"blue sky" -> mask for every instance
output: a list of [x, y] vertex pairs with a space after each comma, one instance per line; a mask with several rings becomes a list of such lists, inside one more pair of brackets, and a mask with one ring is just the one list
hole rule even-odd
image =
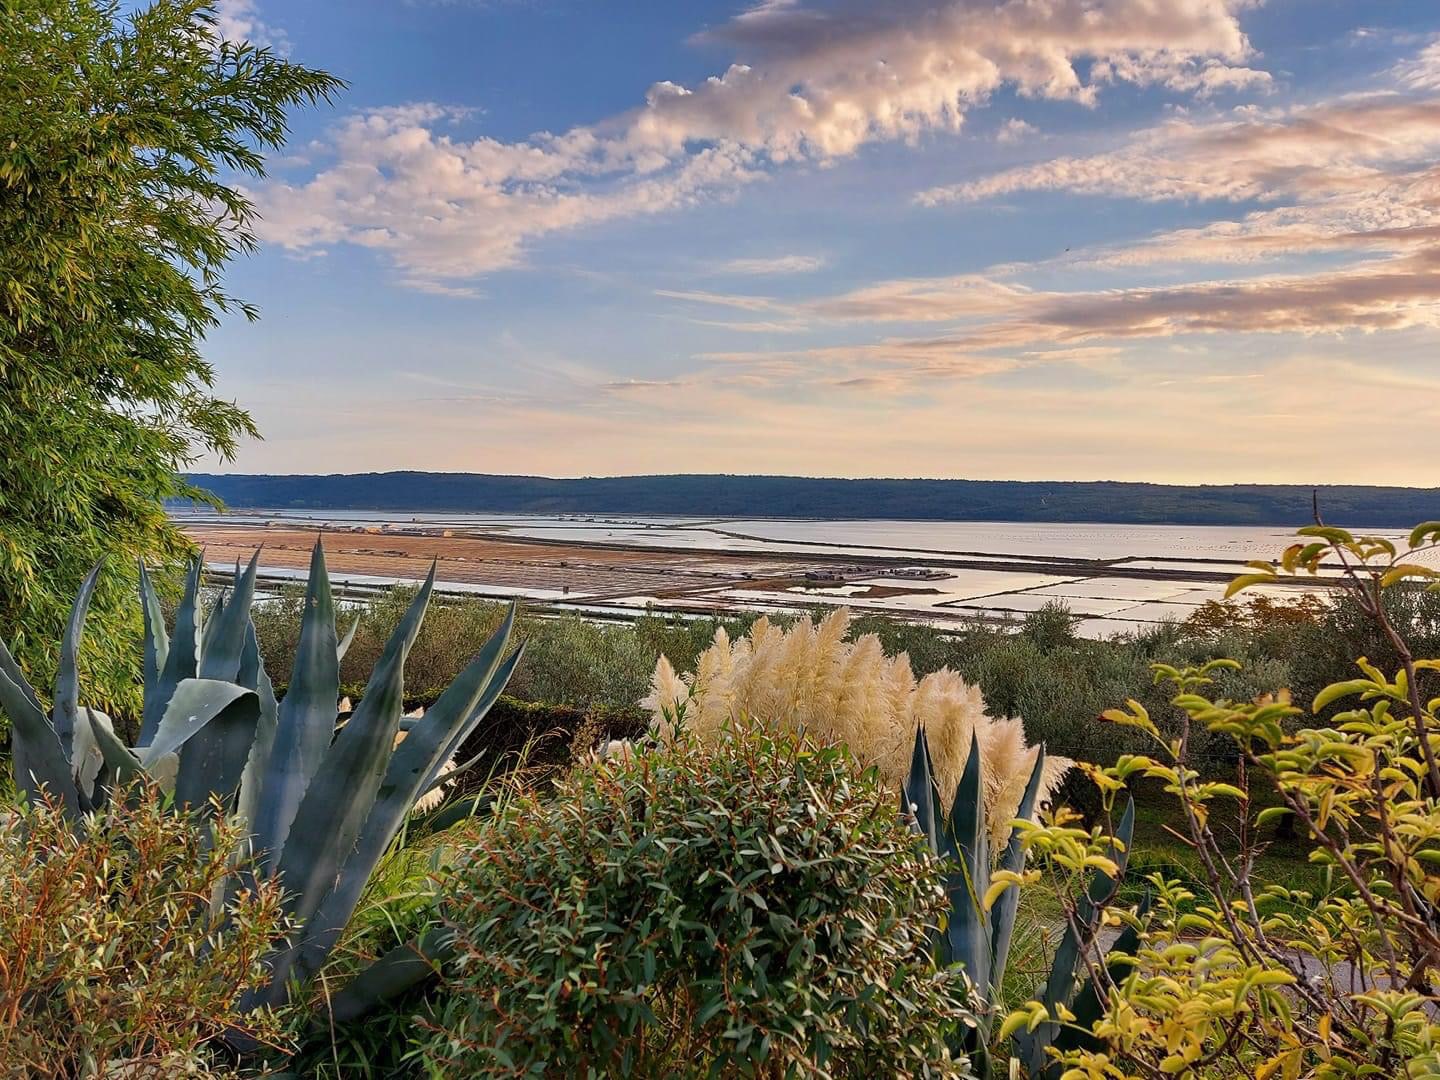
[[549, 0], [219, 0], [224, 33], [272, 44], [351, 83], [336, 107], [297, 116], [293, 144], [250, 191], [262, 214], [262, 252], [234, 267], [232, 289], [261, 307], [259, 324], [226, 323], [206, 343], [222, 392], [250, 408], [265, 435], [225, 468], [276, 473], [404, 468], [583, 475], [678, 471], [1050, 479], [1440, 483], [1432, 461], [1440, 398], [1440, 5], [1431, 0], [861, 0], [675, 4]]

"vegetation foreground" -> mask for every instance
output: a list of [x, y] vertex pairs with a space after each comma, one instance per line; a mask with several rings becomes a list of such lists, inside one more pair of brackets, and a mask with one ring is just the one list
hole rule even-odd
[[[319, 545], [303, 596], [252, 606], [255, 563], [208, 605], [198, 561], [173, 605], [142, 572], [143, 674], [140, 715], [111, 717], [85, 704], [79, 673], [93, 571], [74, 607], [48, 696], [33, 688], [9, 651], [0, 651], [0, 706], [8, 719], [14, 785], [0, 829], [0, 1062], [17, 1076], [917, 1076], [1070, 1078], [1430, 1076], [1440, 1072], [1435, 996], [1440, 975], [1440, 766], [1430, 570], [1415, 559], [1440, 542], [1440, 523], [1417, 527], [1408, 550], [1320, 525], [1231, 588], [1338, 566], [1341, 592], [1332, 606], [1215, 605], [1190, 624], [1108, 644], [1075, 640], [1065, 611], [1047, 609], [1008, 633], [984, 627], [961, 639], [848, 617], [708, 626], [651, 618], [627, 628], [525, 618], [478, 603], [431, 607], [430, 583], [353, 618], [332, 596]], [[1149, 663], [1154, 678], [1081, 719], [1112, 673]], [[1286, 687], [1328, 672], [1338, 647], [1355, 655], [1349, 671], [1303, 697]], [[506, 688], [557, 702], [529, 705], [500, 694]]]
[[[244, 409], [215, 395], [201, 340], [226, 314], [256, 315], [223, 285], [228, 263], [257, 245], [249, 184], [286, 143], [294, 110], [330, 103], [345, 84], [266, 48], [227, 39], [211, 0], [0, 0], [0, 444], [0, 713], [8, 767], [0, 793], [0, 1075], [19, 1078], [324, 1077], [933, 1077], [1067, 1079], [1440, 1077], [1440, 583], [1425, 559], [1440, 545], [1440, 522], [1418, 526], [1405, 547], [1318, 524], [1231, 590], [1298, 573], [1338, 574], [1335, 602], [1212, 604], [1185, 623], [1109, 642], [1079, 641], [1063, 608], [952, 636], [875, 619], [676, 621], [646, 616], [628, 628], [532, 617], [494, 604], [432, 602], [432, 580], [356, 611], [333, 595], [319, 545], [303, 589], [254, 605], [255, 561], [219, 596], [164, 511], [166, 499], [211, 499], [183, 477], [207, 453], [225, 459], [256, 429]], [[1266, 521], [1284, 492], [1229, 489]], [[671, 478], [704, 508], [718, 508], [692, 478]], [[1116, 490], [1066, 487], [1088, 507]], [[931, 501], [956, 489], [919, 487], [904, 497]], [[1375, 505], [1338, 503], [1365, 523]], [[810, 489], [823, 502], [855, 490]]]

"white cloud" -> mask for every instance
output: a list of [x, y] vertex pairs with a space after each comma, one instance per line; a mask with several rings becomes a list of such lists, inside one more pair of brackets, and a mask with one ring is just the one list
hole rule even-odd
[[1415, 57], [1408, 59], [1397, 66], [1395, 73], [1399, 82], [1409, 89], [1427, 91], [1440, 90], [1440, 38], [1436, 38]]
[[822, 257], [811, 255], [787, 255], [785, 256], [749, 258], [735, 258], [722, 263], [718, 268], [722, 273], [742, 275], [800, 274], [816, 271], [825, 265], [825, 261]]
[[262, 19], [255, 0], [215, 0], [215, 32], [223, 40], [239, 43], [247, 41], [258, 46], [270, 46], [281, 52], [289, 51], [289, 41], [284, 31]]
[[[886, 4], [844, 0], [823, 7], [791, 2], [764, 2], [702, 36], [710, 46], [729, 48], [739, 59], [723, 73], [692, 86], [657, 81], [641, 106], [596, 125], [514, 141], [451, 138], [442, 128], [454, 114], [435, 105], [374, 110], [344, 121], [330, 138], [329, 162], [305, 183], [271, 185], [258, 193], [264, 239], [297, 250], [346, 242], [386, 251], [411, 282], [472, 277], [522, 261], [527, 243], [545, 235], [603, 221], [660, 212], [729, 191], [789, 161], [830, 161], [875, 140], [912, 139], [929, 130], [958, 130], [966, 112], [1006, 85], [1025, 95], [1091, 103], [1104, 83], [1123, 81], [1205, 94], [1225, 83], [1254, 86], [1260, 76], [1244, 64], [1254, 56], [1237, 18], [1252, 0], [898, 0]], [[231, 0], [236, 23], [254, 13], [248, 0]]]
[[995, 137], [997, 142], [1004, 144], [1013, 144], [1038, 134], [1038, 129], [1033, 125], [1019, 118], [1010, 118], [1003, 123], [998, 130]]
[[752, 311], [762, 311], [776, 308], [778, 303], [771, 298], [760, 296], [725, 294], [695, 290], [678, 290], [658, 289], [654, 294], [661, 297], [685, 302], [719, 306]]
[[1408, 163], [1427, 163], [1440, 147], [1440, 101], [1407, 99], [1394, 94], [1378, 94], [1367, 98], [1212, 121], [1180, 119], [1138, 134], [1120, 151], [1086, 157], [1063, 157], [1005, 171], [967, 183], [931, 188], [916, 197], [924, 205], [977, 201], [1024, 191], [1056, 191], [1147, 200], [1275, 200], [1288, 195], [1318, 196], [1350, 193], [1370, 187], [1380, 171]]

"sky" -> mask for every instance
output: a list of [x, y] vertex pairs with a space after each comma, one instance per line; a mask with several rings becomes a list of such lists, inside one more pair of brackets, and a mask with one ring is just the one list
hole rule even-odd
[[1435, 0], [777, 0], [719, 3], [645, 0], [217, 0], [222, 29], [343, 77], [350, 85], [335, 104], [296, 115], [292, 142], [246, 190], [260, 212], [261, 251], [233, 265], [229, 288], [261, 309], [260, 322], [227, 321], [205, 342], [220, 392], [251, 410], [265, 438], [245, 445], [224, 471], [295, 473], [419, 469], [564, 476], [683, 472], [857, 476], [1440, 485], [1440, 3]]

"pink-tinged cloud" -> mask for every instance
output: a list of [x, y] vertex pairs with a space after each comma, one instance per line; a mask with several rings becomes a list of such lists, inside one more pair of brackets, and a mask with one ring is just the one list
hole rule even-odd
[[255, 194], [264, 216], [261, 238], [301, 253], [345, 242], [384, 251], [410, 283], [473, 277], [523, 261], [528, 241], [599, 222], [669, 211], [701, 199], [721, 196], [787, 162], [833, 160], [879, 140], [911, 140], [928, 131], [959, 129], [966, 112], [1008, 85], [1025, 95], [1092, 103], [1105, 84], [1125, 82], [1199, 94], [1264, 82], [1237, 16], [1252, 0], [892, 0], [884, 5], [851, 0], [822, 8], [798, 3], [761, 3], [704, 36], [739, 57], [724, 73], [692, 86], [656, 81], [640, 106], [600, 123], [518, 141], [454, 138], [444, 132], [455, 112], [431, 104], [372, 110], [341, 123], [321, 148], [329, 162], [306, 181], [272, 183]]

